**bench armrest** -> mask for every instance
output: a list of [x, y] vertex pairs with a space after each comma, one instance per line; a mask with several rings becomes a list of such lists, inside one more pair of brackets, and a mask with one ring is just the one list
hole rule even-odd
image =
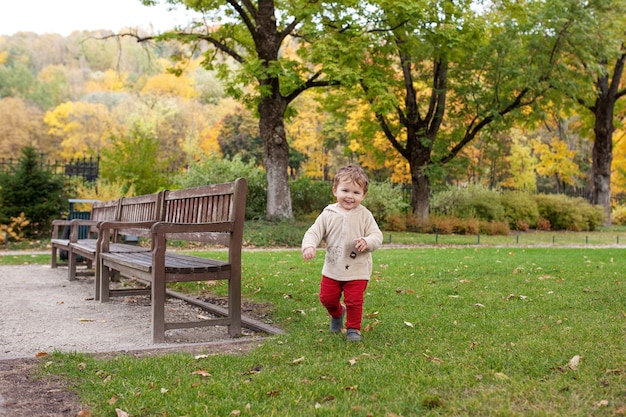
[[52, 233], [51, 238], [53, 239], [57, 239], [61, 238], [62, 233], [65, 226], [70, 226], [71, 224], [71, 220], [59, 219], [57, 219], [52, 221]]
[[151, 227], [151, 233], [154, 235], [163, 235], [177, 233], [225, 233], [232, 232], [235, 226], [234, 222], [218, 222], [196, 223], [182, 223], [158, 222]]
[[116, 232], [119, 230], [142, 229], [147, 231], [158, 221], [154, 220], [152, 221], [135, 222], [115, 221], [101, 221], [98, 225], [99, 231], [97, 243], [97, 247], [103, 252], [108, 252], [111, 236], [115, 236]]

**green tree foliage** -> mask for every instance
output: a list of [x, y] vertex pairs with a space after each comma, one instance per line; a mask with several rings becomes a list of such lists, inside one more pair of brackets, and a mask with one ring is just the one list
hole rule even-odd
[[[478, 9], [473, 1], [416, 1], [411, 3], [379, 0], [374, 8], [364, 7], [347, 23], [348, 15], [331, 8], [326, 13], [324, 23], [345, 29], [313, 47], [319, 58], [335, 61], [333, 77], [339, 78], [349, 86], [340, 101], [349, 104], [357, 91], [352, 85], [361, 86], [360, 99], [370, 105], [372, 117], [365, 119], [360, 133], [363, 140], [372, 142], [381, 130], [395, 150], [406, 159], [410, 167], [412, 189], [412, 208], [418, 219], [428, 218], [431, 179], [446, 172], [441, 168], [461, 155], [467, 146], [478, 139], [487, 128], [503, 130], [518, 118], [529, 119], [529, 115], [541, 116], [542, 99], [559, 76], [565, 39], [587, 29], [577, 26], [582, 11], [575, 1], [550, 2], [536, 1], [525, 2], [523, 6], [516, 2], [492, 2]], [[520, 113], [525, 106], [538, 111], [533, 113]]]
[[626, 73], [626, 19], [617, 17], [626, 15], [626, 0], [605, 0], [597, 2], [573, 2], [573, 8], [579, 15], [576, 25], [582, 28], [568, 38], [564, 55], [566, 62], [561, 68], [561, 76], [556, 85], [563, 97], [569, 97], [570, 101], [565, 106], [575, 103], [585, 110], [583, 114], [590, 119], [594, 137], [592, 154], [591, 185], [591, 203], [603, 205], [607, 225], [611, 223], [611, 176], [613, 153], [613, 138], [616, 123], [621, 124], [616, 117], [619, 113], [619, 108], [624, 106]]
[[[272, 0], [241, 1], [237, 0], [225, 2], [211, 0], [205, 1], [165, 0], [162, 2], [174, 5], [183, 5], [204, 15], [203, 20], [195, 23], [190, 30], [173, 31], [156, 37], [160, 41], [175, 39], [192, 44], [191, 50], [202, 49], [201, 44], [207, 44], [211, 47], [204, 55], [204, 66], [209, 69], [218, 68], [218, 74], [227, 84], [226, 93], [257, 109], [259, 117], [259, 131], [264, 147], [263, 165], [266, 169], [267, 181], [267, 199], [266, 216], [271, 219], [289, 219], [293, 217], [288, 175], [289, 149], [285, 128], [285, 118], [289, 113], [291, 103], [303, 92], [314, 87], [327, 86], [333, 83], [318, 66], [308, 64], [303, 58], [308, 45], [315, 37], [314, 33], [322, 28], [318, 25], [305, 25], [312, 20], [315, 12], [324, 8], [324, 3], [298, 0], [286, 2], [276, 2]], [[297, 55], [288, 53], [287, 49], [293, 49], [293, 40], [301, 38], [309, 40], [297, 44]], [[147, 5], [156, 4], [156, 0], [142, 0]], [[151, 40], [155, 37], [146, 37], [139, 40]], [[212, 22], [213, 26], [207, 26], [206, 21]]]
[[17, 96], [29, 98], [33, 91], [33, 87], [36, 83], [35, 77], [26, 65], [20, 62], [16, 62], [0, 66], [0, 97]]
[[40, 158], [33, 147], [22, 148], [22, 153], [15, 171], [0, 173], [0, 224], [9, 224], [12, 218], [18, 218], [22, 212], [30, 223], [24, 230], [27, 236], [33, 237], [38, 234], [45, 235], [49, 230], [52, 220], [59, 217], [64, 207], [62, 179], [49, 171], [42, 169]]
[[122, 184], [122, 194], [126, 194], [132, 187], [137, 196], [156, 192], [167, 187], [168, 183], [166, 171], [170, 161], [161, 157], [159, 153], [160, 148], [158, 139], [136, 127], [130, 133], [130, 137], [111, 137], [112, 148], [103, 149], [100, 167], [100, 176], [109, 182]]

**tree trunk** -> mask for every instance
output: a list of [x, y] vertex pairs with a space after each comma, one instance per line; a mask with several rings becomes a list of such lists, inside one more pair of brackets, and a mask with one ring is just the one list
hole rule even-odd
[[289, 146], [287, 142], [284, 121], [284, 114], [287, 103], [282, 97], [266, 96], [261, 99], [258, 107], [260, 118], [259, 126], [260, 134], [264, 144], [264, 164], [266, 169], [267, 189], [266, 218], [270, 220], [289, 220], [293, 219], [292, 205], [290, 196], [288, 159], [289, 155]]
[[592, 198], [592, 203], [603, 206], [605, 215], [605, 225], [611, 226], [611, 175], [612, 153], [613, 117], [613, 106], [605, 103], [598, 102], [596, 108], [594, 132], [595, 132], [595, 140], [592, 152], [592, 175], [593, 179]]
[[593, 108], [595, 119], [594, 131], [595, 135], [595, 140], [592, 151], [592, 179], [593, 177], [592, 199], [591, 203], [603, 206], [605, 214], [605, 225], [611, 226], [611, 194], [610, 190], [612, 157], [612, 138], [614, 130], [613, 117], [614, 108], [617, 97], [614, 93], [613, 89], [609, 87], [609, 78], [607, 74], [598, 78], [596, 83], [599, 94]]
[[411, 175], [412, 185], [411, 204], [413, 214], [420, 223], [424, 223], [428, 221], [429, 217], [429, 198], [430, 194], [429, 181], [426, 170], [430, 164], [430, 148], [423, 146], [423, 143], [433, 143], [428, 139], [417, 139], [414, 143], [410, 150], [409, 159], [409, 164]]

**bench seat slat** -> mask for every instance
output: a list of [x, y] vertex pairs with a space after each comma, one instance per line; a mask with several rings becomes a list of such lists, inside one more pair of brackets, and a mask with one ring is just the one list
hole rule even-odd
[[[213, 259], [190, 256], [182, 254], [176, 254], [168, 253], [165, 257], [165, 270], [166, 274], [215, 274], [230, 271], [231, 267], [229, 263]], [[115, 268], [116, 264], [136, 269], [146, 273], [150, 273], [152, 269], [152, 254], [149, 252], [136, 252], [126, 253], [120, 252], [102, 253], [101, 258], [105, 266]]]

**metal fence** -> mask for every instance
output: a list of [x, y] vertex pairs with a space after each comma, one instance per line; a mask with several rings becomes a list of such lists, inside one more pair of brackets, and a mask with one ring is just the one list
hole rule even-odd
[[[39, 164], [40, 169], [51, 172], [56, 175], [61, 175], [65, 177], [79, 177], [86, 181], [96, 181], [99, 175], [99, 167], [100, 157], [88, 157], [59, 161], [52, 161], [46, 158], [46, 154], [40, 153]], [[12, 158], [0, 158], [0, 171], [2, 173], [15, 171], [19, 164], [19, 159]]]

